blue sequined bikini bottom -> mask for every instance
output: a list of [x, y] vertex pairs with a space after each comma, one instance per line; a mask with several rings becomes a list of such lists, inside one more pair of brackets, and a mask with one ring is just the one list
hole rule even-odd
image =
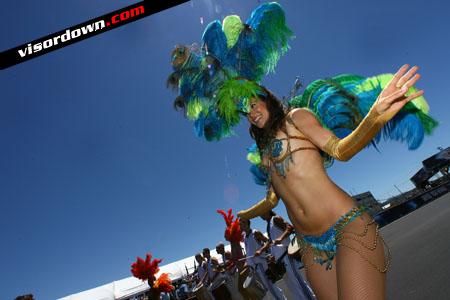
[[340, 217], [338, 221], [333, 225], [324, 233], [319, 236], [313, 235], [305, 235], [297, 234], [296, 237], [301, 253], [304, 253], [310, 249], [312, 250], [314, 262], [318, 263], [322, 265], [325, 264], [328, 271], [332, 266], [332, 261], [336, 254], [339, 238], [344, 228], [356, 218], [362, 215], [366, 209], [362, 206], [355, 206], [344, 215]]

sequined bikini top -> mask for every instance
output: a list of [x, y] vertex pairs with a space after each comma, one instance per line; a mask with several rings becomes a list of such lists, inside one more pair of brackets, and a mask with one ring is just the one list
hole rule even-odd
[[[269, 164], [267, 165], [260, 164], [267, 173], [269, 177], [268, 183], [270, 180], [270, 171], [273, 167], [278, 175], [286, 179], [286, 173], [289, 169], [289, 165], [293, 160], [292, 156], [295, 152], [303, 150], [317, 150], [317, 147], [299, 147], [292, 149], [290, 141], [292, 139], [304, 140], [308, 140], [306, 137], [293, 135], [292, 136], [286, 133], [287, 137], [285, 138], [274, 138], [266, 147], [262, 152], [262, 157], [267, 157]], [[300, 131], [289, 116], [286, 117], [287, 122], [291, 124], [299, 131]], [[282, 155], [283, 149], [283, 141], [286, 141], [286, 151]]]

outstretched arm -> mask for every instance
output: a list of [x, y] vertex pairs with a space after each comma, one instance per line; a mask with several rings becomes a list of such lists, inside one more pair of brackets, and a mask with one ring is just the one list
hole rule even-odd
[[408, 65], [404, 65], [398, 71], [387, 86], [383, 90], [368, 113], [355, 130], [345, 138], [341, 139], [337, 137], [330, 131], [322, 127], [313, 114], [304, 109], [299, 109], [292, 112], [291, 116], [294, 126], [310, 139], [311, 142], [328, 154], [338, 160], [347, 161], [367, 145], [376, 135], [383, 126], [408, 102], [424, 94], [423, 89], [409, 96], [405, 96], [409, 88], [413, 86], [421, 76], [415, 72], [419, 69], [416, 66], [410, 69]]
[[283, 240], [289, 236], [294, 230], [293, 226], [285, 221], [282, 217], [277, 215], [277, 216], [274, 217], [274, 224], [282, 230], [283, 230], [283, 233], [272, 242], [275, 244], [281, 244]]
[[257, 204], [246, 210], [241, 211], [237, 213], [237, 216], [241, 219], [251, 219], [259, 216], [262, 215], [277, 206], [279, 199], [278, 197], [273, 190], [273, 188], [270, 188], [265, 198], [258, 202]]

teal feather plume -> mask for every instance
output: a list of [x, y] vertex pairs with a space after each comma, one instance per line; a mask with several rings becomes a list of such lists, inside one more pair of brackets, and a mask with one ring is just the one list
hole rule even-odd
[[[303, 94], [292, 98], [288, 103], [291, 108], [299, 107], [308, 109], [314, 113], [323, 126], [334, 132], [339, 138], [343, 138], [352, 132], [359, 124], [368, 112], [383, 89], [392, 78], [393, 74], [384, 74], [368, 78], [350, 74], [343, 74], [329, 79], [319, 79], [307, 86]], [[428, 114], [429, 107], [426, 101], [422, 96], [408, 103], [392, 120], [385, 125], [380, 134], [376, 136], [372, 142], [374, 146], [379, 143], [381, 139], [388, 140], [395, 140], [406, 143], [410, 150], [418, 149], [425, 135], [429, 135], [439, 123]], [[415, 93], [416, 89], [411, 88], [407, 94]]]

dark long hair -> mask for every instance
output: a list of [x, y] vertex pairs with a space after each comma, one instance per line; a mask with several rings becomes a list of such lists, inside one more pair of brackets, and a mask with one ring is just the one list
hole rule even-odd
[[262, 87], [263, 90], [266, 96], [259, 95], [259, 99], [265, 102], [267, 109], [269, 113], [269, 118], [264, 127], [260, 128], [252, 124], [249, 129], [251, 137], [255, 140], [257, 145], [260, 150], [264, 149], [276, 135], [279, 130], [285, 130], [285, 125], [284, 121], [287, 111], [287, 110], [276, 96], [266, 88]]

